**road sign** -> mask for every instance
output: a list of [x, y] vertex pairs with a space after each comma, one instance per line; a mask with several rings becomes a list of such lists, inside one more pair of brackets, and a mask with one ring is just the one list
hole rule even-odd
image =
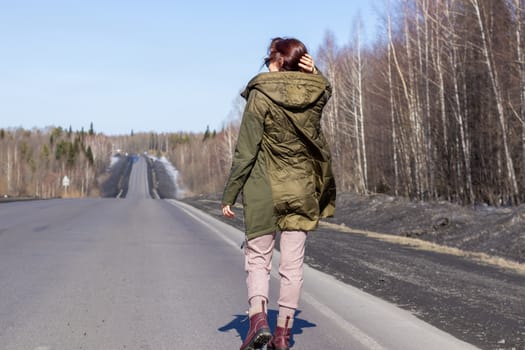
[[70, 185], [70, 180], [67, 175], [63, 177], [62, 182], [62, 186], [67, 187]]

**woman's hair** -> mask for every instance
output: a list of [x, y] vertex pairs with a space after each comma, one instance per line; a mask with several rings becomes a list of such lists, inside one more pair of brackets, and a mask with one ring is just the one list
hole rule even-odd
[[265, 63], [267, 66], [272, 62], [276, 62], [282, 58], [283, 63], [279, 71], [303, 71], [299, 66], [300, 59], [304, 54], [308, 53], [304, 44], [300, 41], [294, 38], [282, 38], [278, 37], [272, 39], [268, 51], [268, 55], [265, 59]]

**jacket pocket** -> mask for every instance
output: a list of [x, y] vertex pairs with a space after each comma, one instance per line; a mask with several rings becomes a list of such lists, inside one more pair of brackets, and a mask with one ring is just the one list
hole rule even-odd
[[282, 179], [282, 180], [272, 184], [272, 188], [274, 205], [274, 210], [277, 216], [283, 216], [293, 214], [301, 215], [313, 220], [317, 219], [319, 212], [318, 196], [316, 190], [314, 176], [306, 176], [308, 177]]
[[276, 202], [274, 205], [274, 210], [277, 217], [282, 217], [290, 215], [298, 215], [306, 218], [311, 221], [316, 221], [319, 217], [319, 206], [317, 198], [314, 194], [310, 194], [302, 197], [293, 198], [287, 201]]

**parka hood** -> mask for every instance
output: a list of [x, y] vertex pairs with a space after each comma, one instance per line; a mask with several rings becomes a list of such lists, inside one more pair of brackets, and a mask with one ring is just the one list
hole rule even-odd
[[240, 95], [247, 99], [250, 91], [255, 89], [261, 92], [269, 98], [275, 103], [287, 109], [302, 109], [307, 107], [314, 103], [326, 92], [331, 93], [330, 83], [321, 75], [291, 71], [284, 72], [273, 72], [261, 73], [254, 77], [248, 84], [246, 88]]

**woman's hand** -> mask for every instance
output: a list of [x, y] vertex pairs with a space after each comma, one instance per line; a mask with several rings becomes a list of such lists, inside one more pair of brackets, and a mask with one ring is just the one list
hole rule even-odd
[[228, 218], [231, 218], [235, 217], [235, 214], [231, 209], [230, 205], [223, 205], [222, 210], [223, 215]]
[[304, 54], [300, 59], [298, 66], [306, 72], [315, 74], [316, 72], [316, 70], [313, 59], [309, 54]]

